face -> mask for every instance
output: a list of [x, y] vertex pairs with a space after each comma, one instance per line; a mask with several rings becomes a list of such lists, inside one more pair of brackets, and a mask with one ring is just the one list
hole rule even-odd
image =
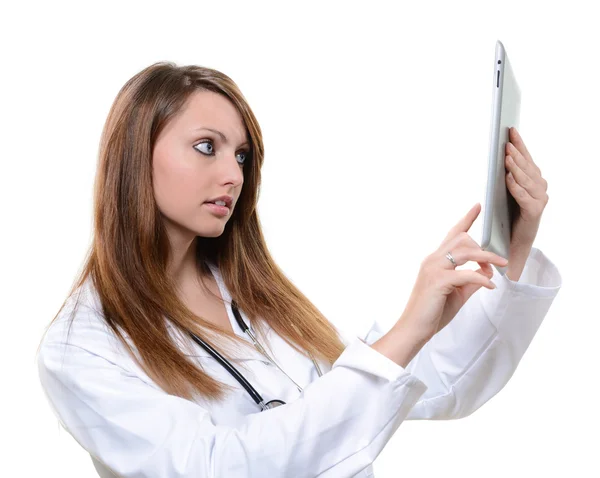
[[[153, 152], [153, 184], [155, 199], [164, 218], [172, 241], [178, 246], [193, 240], [195, 236], [214, 237], [221, 235], [239, 197], [243, 183], [244, 162], [249, 161], [249, 143], [242, 117], [232, 103], [222, 95], [208, 91], [197, 91], [190, 97], [182, 112], [165, 127], [156, 141]], [[233, 197], [229, 213], [221, 215], [205, 202], [222, 195]], [[225, 135], [224, 140], [219, 133]]]

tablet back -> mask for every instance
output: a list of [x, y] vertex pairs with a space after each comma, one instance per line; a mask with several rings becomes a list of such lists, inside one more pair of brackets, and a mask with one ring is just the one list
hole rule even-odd
[[[520, 103], [521, 94], [507, 54], [501, 42], [497, 40], [494, 64], [493, 93], [488, 170], [484, 206], [484, 221], [481, 245], [483, 250], [490, 251], [508, 259], [512, 220], [518, 207], [516, 202], [506, 187], [505, 148], [509, 138], [509, 127], [519, 127]], [[505, 274], [508, 267], [495, 266], [500, 273]]]

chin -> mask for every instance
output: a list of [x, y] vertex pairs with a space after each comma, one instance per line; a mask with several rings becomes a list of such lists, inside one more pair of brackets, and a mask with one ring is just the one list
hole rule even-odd
[[209, 238], [214, 237], [218, 237], [222, 235], [224, 230], [224, 225], [223, 227], [217, 228], [207, 228], [202, 231], [196, 231], [196, 235]]

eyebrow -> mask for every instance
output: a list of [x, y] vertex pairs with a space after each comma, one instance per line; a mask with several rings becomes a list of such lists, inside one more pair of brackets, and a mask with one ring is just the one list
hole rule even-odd
[[[212, 132], [220, 136], [221, 139], [225, 142], [227, 142], [227, 139], [225, 135], [221, 132], [211, 128], [201, 127], [193, 130], [194, 131], [203, 130], [207, 130]], [[247, 145], [249, 144], [247, 140], [239, 146]]]

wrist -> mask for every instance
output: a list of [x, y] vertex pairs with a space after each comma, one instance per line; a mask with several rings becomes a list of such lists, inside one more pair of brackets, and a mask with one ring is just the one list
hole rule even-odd
[[396, 329], [398, 334], [408, 338], [422, 346], [430, 340], [434, 336], [436, 332], [416, 323], [406, 315], [403, 315], [392, 328]]
[[426, 334], [414, 327], [406, 321], [400, 321], [392, 327], [392, 329], [371, 346], [382, 353], [402, 367], [406, 368], [422, 347], [426, 344], [430, 337]]

